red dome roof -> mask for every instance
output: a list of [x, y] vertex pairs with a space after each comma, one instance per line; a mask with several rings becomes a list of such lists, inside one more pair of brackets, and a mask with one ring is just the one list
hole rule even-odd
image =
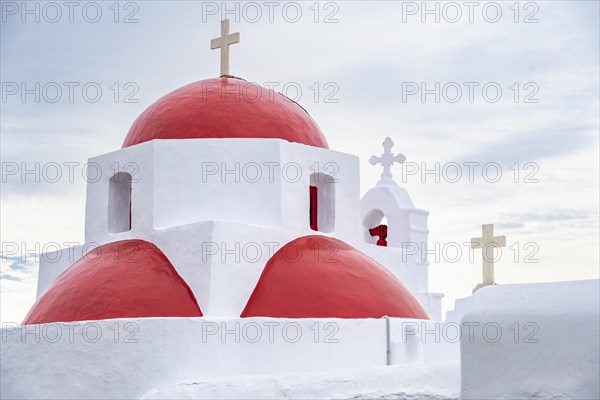
[[313, 235], [299, 238], [285, 245], [268, 261], [256, 287], [241, 315], [243, 317], [320, 318], [379, 318], [384, 316], [425, 319], [430, 318], [416, 299], [392, 273], [372, 259], [342, 241], [322, 236]]
[[192, 83], [167, 94], [148, 107], [134, 122], [125, 139], [123, 148], [155, 139], [224, 138], [277, 138], [318, 147], [328, 148], [326, 140], [316, 123], [301, 106], [284, 96], [276, 92], [238, 78], [228, 77], [221, 77]]
[[118, 318], [153, 317], [190, 317], [203, 316], [190, 288], [178, 274], [166, 256], [154, 244], [141, 240], [126, 240], [111, 243], [98, 247], [77, 261], [58, 277], [36, 302], [25, 318], [23, 324], [34, 324]]

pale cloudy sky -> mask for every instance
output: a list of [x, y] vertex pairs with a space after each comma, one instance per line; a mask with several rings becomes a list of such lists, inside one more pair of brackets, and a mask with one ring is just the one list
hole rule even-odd
[[[88, 158], [120, 148], [128, 128], [139, 113], [160, 96], [187, 83], [218, 75], [219, 54], [209, 51], [209, 39], [218, 36], [221, 12], [229, 10], [232, 31], [241, 31], [241, 43], [232, 47], [231, 73], [257, 83], [276, 82], [307, 109], [320, 126], [333, 149], [358, 155], [361, 160], [361, 185], [363, 193], [376, 183], [380, 170], [367, 164], [369, 156], [381, 153], [381, 141], [389, 135], [417, 174], [403, 177], [399, 166], [392, 168], [397, 180], [408, 189], [416, 206], [429, 211], [430, 247], [440, 249], [430, 256], [430, 290], [447, 293], [443, 306], [451, 309], [454, 298], [466, 296], [481, 278], [480, 254], [472, 260], [462, 244], [480, 233], [482, 223], [496, 223], [496, 234], [506, 235], [509, 246], [495, 268], [498, 283], [587, 279], [599, 276], [599, 162], [599, 3], [595, 1], [474, 2], [472, 8], [463, 2], [427, 2], [427, 14], [421, 2], [277, 2], [235, 3], [179, 1], [97, 2], [75, 2], [71, 10], [62, 3], [26, 2], [2, 1], [1, 46], [1, 155], [2, 159], [1, 228], [3, 259], [1, 266], [1, 320], [20, 322], [35, 299], [37, 264], [32, 254], [22, 260], [19, 253], [36, 251], [52, 243], [83, 242], [85, 191], [82, 168]], [[55, 183], [34, 174], [6, 176], [12, 167], [35, 169], [35, 163], [62, 165], [63, 178]], [[457, 262], [451, 262], [455, 243], [461, 244], [463, 253]], [[423, 169], [434, 169], [437, 162], [444, 173], [421, 176]], [[65, 163], [73, 163], [74, 181], [69, 183]], [[470, 183], [466, 163], [474, 163], [474, 180]], [[453, 182], [457, 163], [464, 174], [458, 182]], [[491, 183], [499, 165], [503, 177]], [[97, 87], [103, 91], [97, 102], [92, 102]]]

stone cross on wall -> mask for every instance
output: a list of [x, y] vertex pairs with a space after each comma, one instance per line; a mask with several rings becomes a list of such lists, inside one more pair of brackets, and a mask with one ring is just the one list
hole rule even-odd
[[493, 224], [482, 225], [482, 237], [471, 239], [471, 249], [482, 249], [483, 271], [483, 282], [479, 284], [473, 289], [473, 294], [482, 287], [489, 285], [494, 285], [494, 248], [506, 246], [506, 236], [494, 236], [494, 228]]
[[229, 21], [230, 20], [226, 19], [221, 22], [221, 36], [217, 38], [211, 39], [211, 50], [219, 48], [221, 49], [220, 70], [220, 76], [229, 75], [229, 46], [236, 43], [240, 41], [240, 32], [229, 34]]
[[407, 159], [403, 154], [392, 155], [391, 149], [395, 143], [387, 136], [383, 143], [384, 150], [383, 154], [379, 157], [373, 155], [369, 160], [370, 164], [374, 165], [381, 164], [384, 169], [381, 178], [392, 178], [391, 167], [394, 162], [401, 164]]

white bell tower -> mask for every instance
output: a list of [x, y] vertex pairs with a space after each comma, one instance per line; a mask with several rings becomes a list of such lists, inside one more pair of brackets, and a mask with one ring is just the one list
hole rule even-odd
[[387, 232], [387, 247], [376, 246], [371, 255], [377, 257], [376, 253], [383, 251], [397, 254], [394, 259], [395, 266], [390, 266], [389, 262], [384, 264], [402, 280], [404, 284], [413, 289], [414, 293], [433, 319], [441, 319], [441, 294], [428, 292], [428, 272], [429, 262], [427, 258], [428, 232], [427, 219], [430, 212], [415, 207], [407, 191], [394, 181], [390, 170], [394, 163], [402, 164], [406, 158], [403, 154], [393, 154], [391, 150], [394, 144], [388, 136], [383, 143], [384, 151], [381, 156], [372, 156], [369, 161], [372, 165], [379, 164], [383, 165], [383, 172], [375, 187], [368, 190], [361, 200], [361, 220], [364, 241], [372, 245], [376, 245], [379, 237], [371, 235], [370, 230], [379, 226], [384, 218], [388, 221]]

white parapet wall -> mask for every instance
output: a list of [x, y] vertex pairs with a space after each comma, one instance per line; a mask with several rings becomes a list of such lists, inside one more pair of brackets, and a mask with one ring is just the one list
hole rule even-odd
[[[403, 334], [402, 329], [417, 326], [422, 321], [390, 318], [389, 331], [386, 319], [305, 319], [239, 318], [226, 319], [208, 318], [142, 318], [58, 323], [26, 326], [4, 325], [2, 331], [1, 373], [2, 377], [0, 390], [3, 398], [52, 399], [87, 398], [140, 398], [148, 391], [205, 377], [291, 373], [365, 367], [380, 365], [423, 362], [428, 344], [421, 341], [422, 336]], [[391, 352], [388, 357], [388, 342]]]
[[459, 360], [460, 354], [460, 342], [462, 327], [457, 323], [449, 323], [431, 320], [399, 319], [393, 317], [390, 321], [390, 338], [391, 364], [449, 361], [454, 361]]
[[462, 318], [463, 331], [461, 341], [461, 395], [463, 399], [565, 398], [572, 399], [600, 399], [600, 343], [599, 312], [600, 280], [567, 282], [489, 286], [476, 291]]

